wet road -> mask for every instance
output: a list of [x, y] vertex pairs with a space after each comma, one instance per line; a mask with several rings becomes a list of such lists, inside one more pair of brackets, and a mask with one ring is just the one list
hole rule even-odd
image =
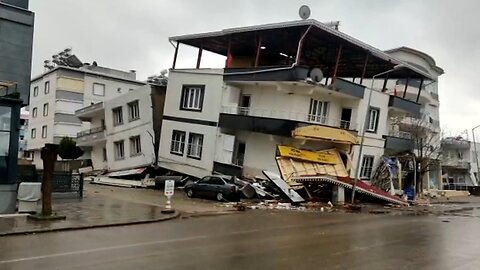
[[384, 216], [380, 215], [297, 213], [293, 212], [269, 213], [260, 211], [250, 211], [243, 213], [222, 216], [189, 218], [154, 224], [19, 236], [0, 237], [0, 269], [218, 269], [411, 269], [480, 269], [480, 216], [469, 214], [445, 217], [427, 216]]

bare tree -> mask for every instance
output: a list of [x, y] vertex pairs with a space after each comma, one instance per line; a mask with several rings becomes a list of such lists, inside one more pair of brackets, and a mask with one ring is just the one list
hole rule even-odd
[[423, 191], [424, 187], [424, 181], [426, 174], [433, 170], [440, 168], [439, 164], [442, 153], [441, 148], [441, 132], [438, 123], [431, 119], [428, 115], [424, 115], [422, 118], [408, 117], [394, 117], [390, 118], [391, 125], [397, 128], [398, 134], [405, 139], [410, 139], [412, 143], [412, 152], [417, 168], [416, 173], [417, 183], [415, 188], [419, 192]]

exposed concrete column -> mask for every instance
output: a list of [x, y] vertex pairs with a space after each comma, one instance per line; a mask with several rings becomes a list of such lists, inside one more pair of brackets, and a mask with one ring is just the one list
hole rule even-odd
[[338, 204], [344, 204], [345, 202], [345, 192], [344, 187], [343, 187], [335, 185], [332, 188], [332, 203], [337, 205]]

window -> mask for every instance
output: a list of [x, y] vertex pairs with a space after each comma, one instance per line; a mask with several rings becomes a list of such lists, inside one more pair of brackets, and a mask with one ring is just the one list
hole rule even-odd
[[107, 160], [107, 149], [104, 147], [102, 150], [103, 157], [103, 161], [106, 162]]
[[175, 130], [174, 129], [172, 133], [171, 148], [170, 153], [179, 155], [183, 155], [185, 146], [185, 143], [186, 133], [182, 131]]
[[136, 120], [140, 118], [139, 113], [139, 104], [138, 100], [130, 103], [128, 103], [129, 118], [129, 122], [130, 121]]
[[122, 125], [123, 123], [123, 112], [122, 107], [118, 107], [113, 109], [112, 108], [113, 116], [113, 125], [115, 126]]
[[180, 109], [182, 110], [201, 111], [203, 106], [204, 92], [205, 86], [203, 85], [184, 85], [183, 87], [181, 99]]
[[140, 136], [133, 136], [135, 137], [130, 137], [130, 156], [135, 156], [141, 154], [141, 143]]
[[104, 84], [94, 83], [93, 86], [93, 95], [100, 96], [105, 96], [105, 86]]
[[31, 137], [32, 139], [36, 138], [36, 128], [32, 128], [31, 131]]
[[37, 111], [38, 111], [37, 107], [34, 107], [32, 110], [32, 118], [36, 118], [37, 116]]
[[48, 107], [49, 109], [48, 103], [45, 103], [43, 106], [43, 116], [48, 116]]
[[115, 159], [117, 160], [124, 159], [125, 155], [124, 150], [124, 142], [123, 140], [121, 141], [114, 142], [114, 149]]
[[363, 178], [369, 179], [371, 177], [373, 170], [374, 156], [368, 156], [364, 155], [363, 158], [360, 177]]
[[193, 158], [197, 159], [201, 159], [203, 144], [203, 136], [202, 134], [190, 133], [189, 135], [187, 156]]
[[377, 130], [378, 123], [380, 110], [375, 108], [370, 108], [369, 111], [369, 116], [367, 120], [367, 127], [366, 131], [371, 132], [376, 132]]
[[33, 95], [34, 97], [38, 96], [38, 90], [39, 90], [38, 86], [35, 86], [34, 88]]
[[327, 123], [327, 119], [329, 104], [328, 102], [311, 99], [308, 120], [325, 124]]
[[223, 181], [221, 178], [215, 177], [211, 177], [209, 181], [208, 180], [208, 184], [217, 185], [225, 185], [224, 179]]
[[44, 85], [44, 93], [47, 94], [50, 92], [50, 85], [49, 81], [46, 81]]
[[47, 138], [47, 126], [45, 125], [43, 126], [42, 127], [42, 138]]

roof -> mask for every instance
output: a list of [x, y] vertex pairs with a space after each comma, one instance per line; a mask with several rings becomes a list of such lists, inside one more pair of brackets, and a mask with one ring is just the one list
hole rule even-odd
[[441, 67], [437, 66], [435, 61], [433, 57], [424, 52], [423, 52], [409, 47], [403, 46], [395, 48], [384, 51], [387, 53], [394, 53], [392, 52], [402, 51], [414, 54], [420, 57], [426, 61], [431, 67], [433, 69], [440, 75], [444, 74], [444, 70]]
[[56, 67], [46, 72], [31, 79], [31, 82], [34, 82], [58, 70], [62, 69], [76, 72], [80, 73], [93, 75], [100, 76], [117, 80], [134, 83], [141, 85], [145, 85], [148, 83], [142, 81], [134, 80], [118, 76], [103, 73], [84, 69], [75, 68], [64, 66], [56, 66]]
[[[306, 36], [305, 41], [306, 45], [308, 38], [313, 45], [309, 47], [313, 51], [318, 49], [316, 45], [320, 42], [326, 47], [328, 46], [333, 47], [333, 44], [342, 44], [345, 48], [349, 50], [342, 54], [355, 59], [355, 63], [358, 67], [357, 70], [363, 68], [364, 58], [359, 59], [359, 53], [366, 52], [373, 56], [371, 61], [377, 61], [370, 66], [375, 66], [382, 65], [381, 68], [371, 70], [369, 75], [371, 76], [399, 64], [405, 67], [412, 76], [417, 77], [424, 77], [431, 80], [436, 80], [433, 76], [426, 72], [385, 52], [363, 42], [337, 30], [326, 24], [320, 22], [313, 19], [305, 20], [276, 23], [234, 28], [225, 29], [218, 31], [187, 35], [170, 37], [169, 40], [189, 45], [207, 50], [218, 54], [227, 55], [228, 37], [234, 35], [242, 36], [234, 41], [243, 46], [248, 46], [245, 42], [254, 37], [257, 32], [277, 30], [273, 42], [280, 43], [284, 47], [291, 46], [289, 47], [296, 50], [299, 38], [299, 33], [303, 33], [312, 27], [314, 31], [309, 32]], [[291, 44], [286, 45], [284, 41], [279, 39], [275, 40], [276, 36], [285, 35], [285, 40]], [[401, 77], [408, 77], [404, 73]], [[296, 52], [287, 52], [294, 55]], [[394, 73], [400, 74], [400, 70]], [[330, 51], [326, 53], [332, 54]], [[336, 56], [334, 51], [333, 56]]]

